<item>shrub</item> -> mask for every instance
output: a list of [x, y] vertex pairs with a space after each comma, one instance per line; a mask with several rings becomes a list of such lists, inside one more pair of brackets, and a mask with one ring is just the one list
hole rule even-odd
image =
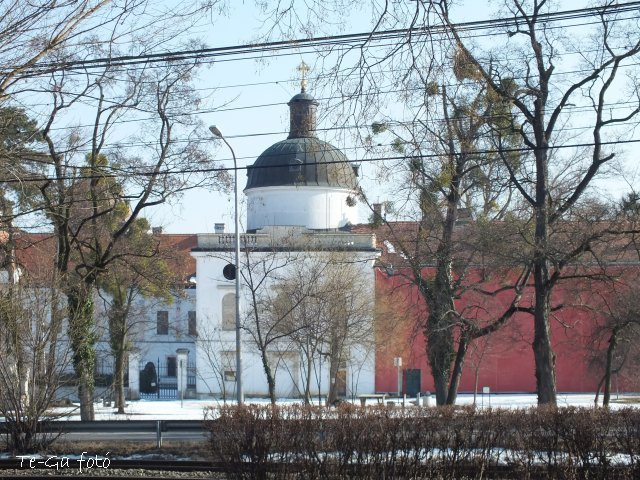
[[229, 466], [230, 478], [360, 478], [479, 478], [501, 471], [521, 478], [633, 478], [638, 472], [640, 445], [640, 411], [630, 408], [617, 411], [570, 408], [533, 408], [529, 410], [475, 410], [471, 408], [396, 408], [380, 406], [363, 408], [342, 404], [336, 409], [303, 405], [281, 406], [226, 406], [208, 411], [206, 423], [210, 433], [210, 448], [214, 459]]

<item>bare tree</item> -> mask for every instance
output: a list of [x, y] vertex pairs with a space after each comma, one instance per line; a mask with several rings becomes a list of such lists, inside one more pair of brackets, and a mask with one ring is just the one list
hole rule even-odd
[[[262, 367], [267, 381], [270, 400], [274, 405], [277, 399], [276, 392], [276, 379], [273, 362], [271, 356], [278, 342], [286, 340], [291, 332], [286, 321], [287, 314], [293, 306], [284, 310], [278, 308], [272, 309], [277, 293], [273, 288], [275, 284], [285, 278], [289, 269], [296, 263], [301, 261], [300, 252], [290, 251], [284, 251], [252, 252], [250, 248], [244, 248], [244, 264], [240, 271], [246, 292], [246, 296], [248, 307], [243, 320], [243, 328], [248, 334], [261, 359]], [[295, 307], [303, 299], [295, 301]], [[286, 239], [284, 245], [288, 244]]]
[[[177, 37], [216, 5], [217, 1], [150, 8], [148, 0], [84, 0], [38, 3], [10, 2], [0, 8], [0, 61], [4, 67], [0, 79], [0, 98], [4, 101], [49, 97], [45, 109], [37, 109], [44, 119], [39, 135], [46, 142], [46, 151], [34, 153], [17, 169], [13, 169], [4, 177], [18, 185], [16, 196], [28, 206], [17, 211], [3, 212], [3, 216], [38, 215], [52, 226], [57, 243], [55, 268], [61, 290], [66, 301], [74, 365], [78, 379], [82, 419], [93, 419], [93, 370], [95, 359], [94, 343], [93, 296], [99, 276], [126, 253], [118, 248], [144, 208], [160, 204], [193, 186], [219, 185], [220, 175], [197, 178], [193, 167], [210, 165], [210, 157], [193, 142], [198, 125], [193, 118], [184, 114], [200, 102], [191, 83], [198, 61], [177, 66], [168, 63], [129, 68], [113, 64], [109, 59], [122, 54], [146, 54], [170, 42], [175, 47], [181, 43]], [[87, 124], [69, 128], [68, 119], [80, 105]], [[118, 122], [137, 121], [136, 133], [118, 131]], [[86, 59], [102, 60], [88, 68], [83, 65]], [[54, 314], [62, 313], [62, 308], [54, 308]], [[126, 148], [127, 144], [140, 145], [136, 148]], [[191, 49], [200, 44], [189, 42]]]
[[359, 263], [347, 254], [337, 251], [307, 252], [300, 261], [289, 267], [285, 276], [277, 281], [272, 288], [274, 292], [267, 309], [269, 318], [278, 320], [277, 330], [283, 335], [281, 342], [292, 346], [285, 349], [299, 351], [303, 370], [303, 397], [306, 403], [311, 403], [311, 389], [314, 373], [317, 381], [323, 376], [321, 362], [325, 357], [329, 367], [329, 386], [328, 403], [336, 402], [340, 382], [346, 382], [346, 378], [340, 378], [339, 373], [348, 362], [354, 368], [374, 347], [373, 292], [362, 269], [369, 267], [366, 262]]
[[[182, 141], [181, 135], [191, 136], [200, 125], [194, 119], [181, 115], [187, 106], [198, 100], [190, 83], [193, 65], [137, 72], [137, 76], [130, 76], [128, 86], [115, 85], [110, 81], [111, 69], [84, 78], [84, 84], [72, 89], [64, 74], [51, 76], [52, 109], [42, 132], [47, 144], [50, 164], [44, 172], [34, 172], [30, 180], [35, 189], [29, 199], [34, 208], [41, 209], [53, 226], [58, 244], [56, 266], [69, 307], [70, 327], [69, 333], [74, 352], [74, 363], [78, 377], [83, 419], [93, 418], [93, 365], [95, 360], [93, 326], [93, 293], [99, 277], [124, 256], [132, 254], [121, 247], [144, 209], [164, 202], [185, 190], [200, 185], [220, 186], [226, 175], [213, 175], [203, 180], [193, 173], [193, 164], [210, 165], [211, 158], [191, 141]], [[125, 154], [111, 147], [109, 159], [102, 153], [109, 150], [108, 138], [114, 122], [126, 115], [155, 114], [145, 120], [151, 136], [146, 136], [138, 155]], [[82, 131], [61, 134], [54, 126], [75, 103], [95, 99], [93, 120], [86, 144], [82, 142]]]
[[208, 379], [203, 378], [208, 389], [213, 392], [217, 390], [222, 397], [225, 404], [229, 395], [234, 394], [234, 391], [229, 391], [229, 385], [232, 381], [235, 388], [237, 375], [235, 361], [235, 351], [230, 350], [226, 351], [220, 348], [225, 345], [220, 326], [212, 326], [212, 322], [204, 321], [198, 329], [198, 345], [199, 351], [206, 364], [208, 370], [212, 372], [215, 380], [215, 385], [206, 384]]
[[273, 285], [274, 294], [268, 305], [268, 316], [273, 319], [280, 319], [278, 330], [285, 334], [284, 340], [300, 352], [300, 357], [303, 370], [302, 380], [303, 396], [305, 403], [311, 403], [311, 395], [312, 377], [317, 357], [322, 350], [321, 346], [327, 334], [326, 322], [321, 321], [327, 300], [326, 292], [321, 291], [320, 285], [327, 266], [325, 262], [320, 261], [316, 258], [311, 258], [306, 261], [296, 263], [289, 268], [286, 276]]
[[[434, 87], [447, 85], [448, 96], [456, 99], [455, 105], [462, 106], [458, 94], [470, 83], [481, 85], [492, 98], [508, 109], [486, 122], [491, 131], [490, 141], [480, 145], [461, 141], [456, 147], [458, 156], [488, 154], [498, 158], [514, 192], [518, 193], [518, 218], [524, 223], [530, 218], [530, 226], [522, 231], [526, 246], [521, 255], [525, 271], [529, 268], [534, 290], [532, 307], [520, 308], [532, 314], [534, 327], [533, 348], [539, 404], [556, 403], [555, 356], [551, 343], [550, 320], [555, 309], [553, 293], [556, 286], [580, 274], [569, 267], [591, 256], [592, 244], [615, 232], [606, 226], [604, 214], [588, 207], [595, 197], [596, 181], [611, 172], [619, 172], [617, 144], [627, 140], [640, 112], [639, 91], [633, 60], [640, 51], [640, 42], [633, 33], [638, 30], [637, 19], [625, 17], [626, 5], [606, 0], [579, 12], [591, 22], [574, 35], [567, 34], [568, 29], [550, 27], [562, 17], [548, 0], [506, 1], [500, 19], [485, 25], [491, 41], [481, 43], [452, 19], [452, 2], [420, 0], [407, 4], [386, 2], [377, 6], [375, 24], [370, 36], [358, 50], [355, 63], [348, 67], [353, 50], [339, 57], [332, 80], [343, 93], [342, 97], [359, 101], [346, 103], [348, 117], [359, 119], [384, 106], [387, 96], [380, 93], [385, 71], [398, 72], [388, 84], [398, 88], [409, 99], [415, 90], [426, 97], [431, 91], [428, 80], [435, 81]], [[442, 114], [442, 138], [451, 138], [450, 129], [457, 128], [452, 121], [458, 114], [469, 126], [481, 118], [476, 112], [450, 109], [451, 115]], [[451, 67], [463, 75], [452, 82], [438, 82], [442, 72]], [[395, 41], [386, 46], [376, 39], [385, 30], [396, 32]], [[444, 338], [443, 356], [451, 358], [451, 341]], [[569, 232], [576, 219], [589, 217], [590, 221]], [[422, 117], [401, 118], [401, 123], [420, 124]], [[453, 151], [447, 149], [432, 158], [439, 160]], [[444, 388], [439, 386], [439, 402], [444, 396]], [[353, 75], [352, 81], [342, 81], [345, 75]], [[446, 250], [440, 261], [447, 262]], [[450, 179], [455, 169], [448, 169]], [[447, 287], [445, 278], [439, 283]], [[501, 123], [491, 125], [496, 118]]]
[[[427, 72], [417, 80], [411, 82], [413, 92], [403, 93], [406, 109], [414, 112], [412, 121], [400, 122], [387, 118], [374, 122], [371, 127], [373, 136], [390, 135], [391, 151], [402, 159], [394, 164], [394, 171], [403, 173], [402, 187], [398, 189], [396, 214], [415, 219], [415, 228], [407, 228], [407, 224], [387, 221], [380, 213], [374, 212], [373, 224], [380, 227], [393, 253], [400, 256], [399, 261], [408, 284], [417, 288], [427, 308], [419, 325], [426, 339], [428, 356], [439, 404], [455, 402], [467, 348], [471, 342], [502, 327], [517, 311], [528, 276], [528, 265], [508, 262], [518, 257], [498, 253], [490, 241], [506, 234], [517, 244], [525, 246], [515, 220], [495, 228], [495, 221], [503, 222], [507, 213], [513, 215], [514, 209], [511, 205], [512, 188], [508, 181], [508, 173], [497, 154], [486, 151], [498, 135], [504, 143], [515, 146], [518, 139], [500, 132], [510, 120], [510, 106], [494, 94], [490, 88], [462, 66], [459, 51], [451, 52], [452, 68], [441, 67], [436, 73]], [[512, 288], [514, 297], [503, 311], [495, 310], [481, 320], [474, 314], [483, 298], [471, 299], [470, 291], [481, 292], [489, 296], [498, 294], [481, 287], [500, 272], [514, 267], [520, 268], [520, 278]], [[447, 87], [457, 81], [466, 83], [456, 88]], [[479, 264], [483, 270], [481, 277], [474, 274]], [[375, 147], [375, 151], [389, 152], [386, 148]], [[512, 161], [518, 162], [518, 155], [512, 155]], [[516, 88], [513, 81], [509, 88]]]
[[[592, 247], [593, 235], [587, 235], [571, 249], [558, 254], [552, 247], [553, 226], [566, 218], [586, 196], [589, 187], [616, 155], [614, 148], [607, 146], [606, 138], [618, 140], [614, 127], [624, 124], [637, 117], [640, 107], [637, 85], [633, 78], [626, 86], [620, 83], [619, 73], [640, 51], [640, 41], [629, 34], [637, 29], [635, 22], [621, 19], [616, 2], [604, 1], [592, 12], [599, 25], [593, 29], [589, 45], [575, 45], [569, 38], [551, 33], [546, 27], [545, 14], [550, 11], [549, 2], [536, 0], [526, 3], [508, 1], [506, 13], [512, 20], [506, 28], [512, 47], [509, 51], [519, 51], [519, 60], [493, 50], [490, 62], [485, 61], [482, 53], [463, 38], [450, 16], [449, 2], [424, 2], [425, 8], [432, 9], [454, 43], [482, 79], [503, 99], [512, 103], [517, 113], [511, 127], [530, 152], [518, 166], [505, 159], [512, 183], [532, 210], [534, 222], [533, 266], [532, 271], [535, 295], [533, 313], [535, 334], [533, 348], [535, 358], [538, 402], [556, 404], [555, 357], [551, 342], [549, 325], [552, 306], [552, 293], [562, 276], [563, 267], [578, 259]], [[591, 139], [582, 147], [574, 147], [574, 151], [580, 151], [580, 160], [571, 154], [565, 155], [557, 148], [562, 145], [562, 130], [568, 119], [566, 109], [574, 104], [585, 107], [581, 114], [586, 137]], [[577, 73], [567, 76], [555, 75], [562, 50], [573, 51], [577, 47], [583, 58]], [[505, 78], [519, 78], [523, 88], [511, 90], [504, 86]], [[611, 102], [624, 102], [627, 107], [614, 115], [608, 107]]]
[[336, 252], [328, 259], [330, 267], [323, 277], [321, 289], [326, 296], [325, 308], [320, 319], [325, 325], [328, 334], [324, 343], [324, 349], [328, 351], [329, 367], [329, 390], [327, 402], [330, 406], [338, 399], [339, 372], [344, 364], [350, 363], [354, 369], [357, 362], [363, 362], [363, 356], [372, 355], [375, 340], [373, 314], [373, 292], [362, 271], [362, 265], [354, 264], [347, 255]]
[[[634, 279], [629, 282], [617, 282], [616, 287], [612, 289], [610, 295], [599, 295], [602, 299], [605, 315], [593, 331], [591, 337], [595, 353], [604, 373], [596, 391], [598, 396], [602, 385], [604, 386], [603, 401], [603, 406], [608, 407], [610, 400], [612, 375], [621, 373], [623, 369], [634, 368], [637, 364], [639, 356], [637, 345], [640, 334], [640, 304], [637, 297], [637, 284]], [[605, 348], [601, 348], [604, 342]]]
[[131, 52], [139, 55], [150, 52], [184, 34], [195, 23], [215, 12], [215, 8], [225, 3], [221, 0], [182, 3], [178, 5], [166, 4], [159, 5], [148, 0], [44, 0], [37, 2], [26, 2], [19, 0], [9, 0], [0, 4], [0, 102], [5, 102], [18, 93], [30, 88], [28, 84], [31, 79], [50, 72], [72, 69], [76, 63], [86, 59], [94, 60], [101, 59], [108, 63], [108, 59], [119, 54], [117, 45], [128, 43], [135, 44], [135, 50]]
[[126, 355], [132, 349], [131, 340], [140, 322], [140, 313], [136, 308], [143, 299], [156, 298], [168, 303], [173, 302], [173, 295], [179, 295], [184, 287], [184, 279], [179, 278], [169, 267], [167, 262], [173, 254], [167, 251], [151, 233], [149, 224], [145, 218], [137, 218], [117, 248], [117, 260], [113, 262], [109, 270], [98, 278], [97, 285], [105, 306], [108, 323], [109, 346], [114, 360], [114, 376], [115, 402], [119, 413], [124, 413], [125, 400], [124, 389], [124, 376]]
[[343, 365], [350, 363], [354, 369], [364, 358], [358, 358], [356, 353], [371, 352], [374, 344], [373, 293], [362, 269], [368, 267], [365, 262], [359, 264], [346, 254], [338, 251], [328, 252], [308, 252], [301, 260], [287, 269], [286, 276], [275, 283], [273, 287], [274, 294], [268, 306], [269, 317], [278, 319], [278, 331], [284, 334], [282, 341], [292, 346], [285, 349], [299, 351], [303, 371], [303, 399], [310, 404], [314, 373], [318, 382], [322, 376], [322, 359], [326, 357], [329, 367], [329, 389], [328, 402], [333, 403], [337, 399], [339, 383], [347, 379], [338, 377]]
[[45, 446], [54, 439], [56, 435], [44, 434], [44, 426], [57, 417], [51, 410], [64, 381], [70, 358], [67, 344], [60, 339], [61, 327], [53, 324], [60, 318], [51, 314], [52, 310], [50, 290], [58, 287], [49, 281], [56, 276], [42, 272], [29, 278], [9, 254], [5, 259], [3, 271], [6, 275], [0, 288], [0, 344], [3, 350], [3, 360], [0, 364], [0, 414], [4, 417], [9, 449], [19, 451], [28, 451]]
[[[9, 0], [0, 6], [0, 77], [0, 102], [6, 101], [9, 89], [28, 74], [28, 70], [66, 44], [75, 37], [87, 33], [87, 29], [97, 26], [98, 22], [90, 25], [93, 16], [98, 12], [109, 8], [109, 4], [115, 4], [114, 0], [100, 0], [64, 1], [48, 0], [41, 2], [25, 2], [18, 0]], [[119, 17], [126, 12], [129, 6], [123, 3], [121, 12], [116, 13], [112, 21], [118, 21]]]

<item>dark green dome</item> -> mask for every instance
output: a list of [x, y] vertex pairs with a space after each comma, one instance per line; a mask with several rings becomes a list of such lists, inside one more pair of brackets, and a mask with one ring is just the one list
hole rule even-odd
[[289, 138], [276, 143], [263, 152], [248, 170], [248, 180], [245, 190], [254, 188], [278, 186], [323, 186], [355, 189], [357, 184], [356, 172], [342, 152], [332, 145], [313, 136]]
[[253, 165], [249, 167], [247, 172], [248, 178], [246, 190], [263, 187], [290, 186], [318, 186], [357, 189], [356, 171], [342, 152], [330, 144], [317, 138], [315, 133], [316, 125], [316, 109], [318, 102], [309, 94], [304, 89], [288, 102], [290, 110], [290, 131], [287, 139], [274, 144], [262, 153]]

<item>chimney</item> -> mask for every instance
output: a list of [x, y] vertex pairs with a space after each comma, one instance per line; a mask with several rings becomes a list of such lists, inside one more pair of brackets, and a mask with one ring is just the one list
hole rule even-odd
[[152, 230], [152, 234], [155, 235], [161, 235], [163, 232], [163, 227], [159, 226], [160, 227], [153, 227]]
[[375, 218], [379, 219], [377, 220], [382, 220], [385, 216], [384, 208], [384, 204], [382, 203], [373, 203], [372, 205], [374, 217]]
[[214, 226], [214, 233], [219, 234], [224, 234], [225, 232], [225, 223], [215, 223]]

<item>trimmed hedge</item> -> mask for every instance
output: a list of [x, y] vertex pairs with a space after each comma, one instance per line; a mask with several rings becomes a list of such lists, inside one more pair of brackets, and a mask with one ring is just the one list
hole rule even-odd
[[527, 410], [475, 410], [471, 408], [424, 408], [356, 407], [343, 403], [336, 409], [301, 405], [281, 406], [229, 406], [208, 410], [206, 423], [210, 434], [210, 448], [215, 460], [233, 466], [230, 478], [318, 478], [354, 478], [365, 479], [402, 478], [509, 478], [640, 478], [640, 410], [629, 408], [620, 410], [565, 408], [534, 408]]

